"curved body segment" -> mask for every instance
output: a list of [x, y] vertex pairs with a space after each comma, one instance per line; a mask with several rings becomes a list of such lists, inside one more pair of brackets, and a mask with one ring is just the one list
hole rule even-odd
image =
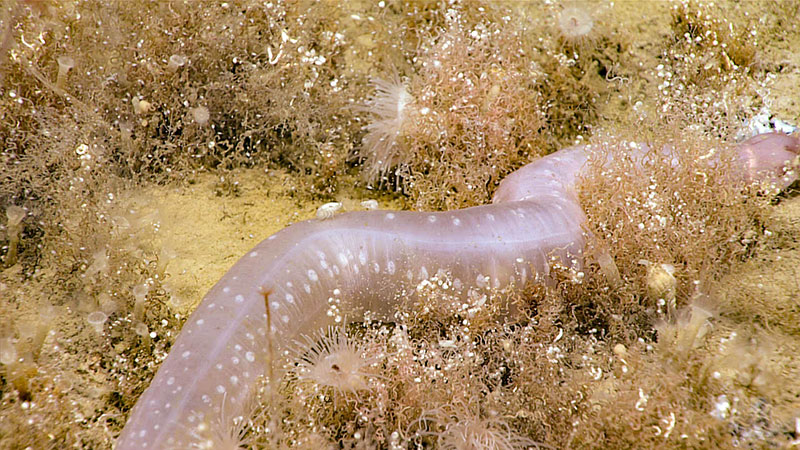
[[[577, 269], [581, 267], [585, 239], [581, 226], [586, 218], [574, 194], [576, 180], [585, 173], [588, 152], [585, 147], [571, 147], [540, 159], [516, 171], [500, 184], [492, 204], [448, 212], [367, 211], [341, 214], [330, 219], [299, 222], [267, 238], [240, 259], [207, 294], [180, 333], [170, 353], [135, 406], [117, 444], [118, 449], [220, 448], [237, 418], [246, 415], [260, 376], [266, 373], [271, 348], [277, 355], [291, 342], [345, 316], [352, 318], [365, 310], [389, 316], [400, 298], [415, 297], [418, 284], [443, 270], [450, 276], [456, 294], [467, 296], [471, 289], [548, 279], [552, 261]], [[784, 188], [797, 177], [786, 168], [800, 148], [797, 138], [772, 133], [754, 137], [737, 148], [737, 162], [744, 170], [737, 177], [748, 181], [754, 178], [777, 179]], [[635, 154], [644, 155], [648, 148], [640, 145]]]

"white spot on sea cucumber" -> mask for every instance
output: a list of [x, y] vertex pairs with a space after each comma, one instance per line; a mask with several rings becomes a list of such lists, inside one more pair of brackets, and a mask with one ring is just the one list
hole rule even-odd
[[304, 283], [303, 288], [306, 293], [311, 293], [311, 286], [306, 283]]
[[353, 270], [357, 275], [360, 271], [359, 267], [358, 265], [354, 265], [353, 268]]
[[185, 359], [187, 359], [191, 354], [191, 352], [189, 351], [185, 351], [182, 353], [182, 357]]
[[389, 260], [387, 264], [387, 271], [390, 275], [395, 273], [395, 265], [394, 261]]
[[332, 291], [334, 295], [338, 296], [342, 293], [341, 292], [339, 288], [334, 288], [334, 290]]
[[221, 364], [219, 363], [215, 365], [215, 368], [218, 370], [222, 370], [224, 366]]
[[429, 215], [428, 217], [428, 221], [432, 223], [436, 222], [437, 221], [437, 217], [434, 215]]
[[286, 301], [291, 304], [295, 303], [294, 302], [294, 296], [288, 293], [285, 296]]
[[286, 285], [288, 288], [292, 288], [293, 287], [293, 283], [290, 281], [286, 283]]
[[327, 269], [328, 267], [328, 265], [325, 259], [320, 259], [319, 263], [321, 268], [323, 269]]
[[485, 217], [490, 221], [495, 221], [495, 216], [492, 214], [491, 213], [487, 213]]
[[238, 384], [239, 378], [237, 376], [233, 375], [230, 377], [230, 381], [232, 385], [234, 385]]
[[238, 344], [237, 343], [234, 347], [234, 349], [238, 352], [242, 350], [242, 346]]
[[236, 303], [242, 303], [244, 300], [244, 296], [240, 294], [238, 295], [236, 295], [235, 300]]
[[238, 365], [240, 361], [241, 360], [237, 357], [235, 356], [231, 358], [231, 362], [235, 365]]
[[173, 385], [175, 381], [175, 377], [169, 377], [166, 384], [169, 385]]
[[271, 236], [266, 239], [268, 240], [274, 240], [276, 237], [276, 235], [271, 235]]
[[246, 337], [250, 340], [255, 340], [255, 336], [251, 333], [246, 333]]
[[281, 318], [284, 323], [288, 323], [290, 319], [289, 316], [285, 315], [284, 314]]
[[217, 305], [214, 303], [212, 303], [208, 305], [207, 308], [208, 309], [212, 309]]
[[337, 265], [333, 265], [332, 268], [333, 268], [333, 272], [337, 275], [340, 274], [340, 270], [338, 266]]
[[209, 396], [207, 395], [202, 395], [202, 397], [201, 398], [204, 403], [209, 404], [211, 400]]
[[258, 256], [258, 252], [256, 251], [252, 251], [249, 253], [249, 257], [254, 257]]
[[361, 265], [366, 265], [367, 259], [367, 257], [364, 251], [362, 250], [363, 251], [359, 251], [358, 257]]
[[376, 273], [376, 274], [380, 272], [380, 266], [377, 262], [373, 262], [372, 266], [373, 268], [374, 273]]
[[346, 257], [345, 253], [341, 252], [337, 255], [338, 259], [343, 266], [346, 266], [348, 263], [347, 257]]
[[261, 327], [259, 327], [257, 331], [260, 335], [264, 336], [266, 335], [266, 331], [265, 328]]
[[230, 291], [230, 287], [227, 287], [227, 286], [223, 288], [223, 293], [229, 293]]
[[406, 274], [406, 278], [409, 280], [412, 280], [413, 278], [413, 274], [411, 270], [407, 270]]
[[164, 405], [165, 409], [170, 409], [171, 407], [171, 403], [167, 403]]
[[216, 387], [216, 391], [221, 394], [225, 393], [225, 387], [221, 385], [219, 385]]
[[459, 218], [454, 217], [452, 220], [453, 225], [458, 226], [462, 223], [461, 222]]
[[250, 362], [254, 362], [255, 358], [255, 356], [253, 352], [248, 352], [245, 354], [245, 358]]
[[476, 278], [476, 285], [480, 287], [486, 287], [489, 278], [481, 274], [479, 274]]
[[146, 430], [141, 430], [138, 435], [139, 435], [140, 439], [141, 438], [145, 437], [146, 433]]
[[244, 377], [246, 378], [250, 378], [250, 373], [248, 371], [244, 371], [243, 374]]
[[318, 280], [318, 276], [316, 272], [312, 269], [309, 269], [307, 273], [308, 277], [310, 281], [316, 281]]
[[425, 266], [422, 266], [419, 274], [421, 279], [427, 279], [429, 276], [428, 272]]
[[204, 319], [199, 319], [196, 321], [196, 325], [203, 325], [204, 323]]
[[387, 213], [385, 216], [385, 218], [389, 220], [393, 220], [395, 218], [395, 214], [393, 213]]
[[278, 302], [274, 301], [272, 302], [270, 302], [270, 306], [273, 310], [278, 309], [279, 309], [281, 305]]

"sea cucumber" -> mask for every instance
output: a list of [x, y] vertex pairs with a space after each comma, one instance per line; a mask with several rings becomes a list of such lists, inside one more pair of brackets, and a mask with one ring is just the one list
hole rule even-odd
[[[270, 351], [279, 352], [302, 334], [310, 334], [343, 315], [350, 317], [367, 310], [385, 314], [391, 311], [399, 298], [415, 296], [417, 285], [443, 269], [452, 277], [455, 289], [466, 296], [473, 287], [504, 286], [514, 281], [547, 280], [552, 262], [580, 270], [586, 237], [581, 227], [586, 218], [575, 194], [577, 180], [587, 173], [588, 147], [576, 145], [542, 158], [509, 175], [500, 185], [491, 204], [447, 212], [366, 211], [346, 213], [324, 220], [311, 220], [292, 225], [261, 242], [237, 262], [208, 293], [186, 323], [170, 353], [135, 406], [117, 444], [117, 449], [152, 448], [213, 448], [226, 441], [235, 418], [245, 415], [256, 388], [258, 378], [265, 374]], [[800, 154], [800, 139], [777, 133], [768, 133], [751, 138], [735, 148], [735, 164], [742, 168], [732, 176], [742, 181], [767, 180], [784, 189], [798, 177], [788, 164]], [[649, 148], [636, 144], [626, 149], [634, 158], [645, 159]]]

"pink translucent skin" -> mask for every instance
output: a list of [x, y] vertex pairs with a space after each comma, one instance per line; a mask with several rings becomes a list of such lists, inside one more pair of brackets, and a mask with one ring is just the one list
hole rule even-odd
[[[170, 353], [135, 406], [117, 444], [117, 449], [218, 448], [230, 440], [235, 421], [247, 416], [260, 377], [265, 374], [271, 340], [273, 354], [279, 355], [291, 341], [329, 324], [337, 314], [352, 319], [367, 310], [389, 317], [399, 298], [414, 298], [420, 282], [444, 271], [453, 282], [453, 292], [466, 297], [471, 290], [521, 284], [530, 280], [547, 281], [551, 264], [556, 261], [569, 268], [580, 270], [585, 239], [581, 226], [586, 218], [575, 196], [575, 181], [584, 174], [588, 157], [585, 147], [572, 147], [539, 159], [508, 176], [498, 188], [492, 204], [448, 212], [430, 213], [395, 211], [352, 212], [324, 221], [311, 220], [292, 225], [260, 243], [234, 265], [208, 293], [186, 323]], [[772, 133], [754, 137], [737, 147], [737, 162], [742, 165], [741, 181], [758, 179], [778, 180], [781, 188], [797, 177], [783, 170], [800, 149], [797, 138]], [[631, 150], [643, 156], [647, 147]]]

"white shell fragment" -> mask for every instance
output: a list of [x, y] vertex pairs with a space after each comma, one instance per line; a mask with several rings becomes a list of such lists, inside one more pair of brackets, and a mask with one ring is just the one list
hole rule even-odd
[[371, 199], [368, 200], [360, 201], [360, 205], [366, 210], [374, 210], [378, 209], [378, 204], [377, 200]]
[[317, 219], [323, 220], [332, 218], [336, 212], [342, 208], [342, 203], [338, 202], [330, 202], [322, 205], [317, 209], [316, 216]]

